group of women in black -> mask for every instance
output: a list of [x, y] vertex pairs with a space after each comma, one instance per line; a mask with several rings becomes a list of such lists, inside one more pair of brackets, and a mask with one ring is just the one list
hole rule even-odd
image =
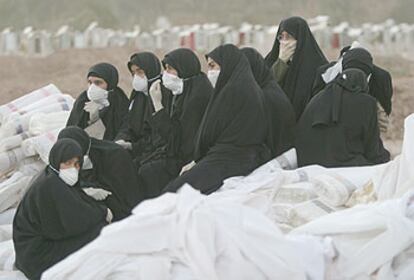
[[206, 195], [216, 191], [227, 177], [247, 175], [260, 165], [294, 147], [297, 151], [299, 166], [318, 164], [331, 167], [379, 164], [388, 161], [390, 156], [383, 146], [379, 132], [377, 111], [380, 106], [389, 114], [391, 110], [392, 85], [389, 73], [373, 64], [372, 54], [362, 48], [344, 48], [337, 62], [328, 63], [305, 21], [297, 16], [281, 21], [272, 50], [265, 58], [253, 48], [239, 48], [230, 44], [219, 46], [206, 55], [207, 75], [203, 72], [199, 58], [192, 50], [181, 48], [170, 52], [160, 61], [152, 52], [140, 52], [132, 55], [127, 65], [132, 75], [133, 90], [129, 99], [118, 85], [118, 72], [112, 64], [100, 63], [90, 68], [87, 75], [89, 86], [76, 100], [68, 121], [50, 152], [49, 164], [33, 183], [18, 207], [13, 226], [13, 237], [16, 254], [16, 265], [29, 279], [39, 279], [42, 272], [95, 238], [106, 224], [127, 217], [133, 208], [143, 200], [156, 197], [166, 192], [175, 192], [186, 182]]

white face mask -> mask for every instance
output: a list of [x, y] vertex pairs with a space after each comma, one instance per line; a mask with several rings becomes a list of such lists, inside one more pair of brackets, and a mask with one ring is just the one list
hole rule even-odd
[[70, 186], [74, 186], [78, 181], [79, 171], [74, 167], [70, 167], [72, 168], [62, 169], [59, 172], [59, 176], [66, 184]]
[[220, 73], [220, 70], [210, 70], [207, 72], [207, 76], [213, 87], [215, 87]]
[[105, 106], [107, 106], [109, 105], [108, 96], [108, 91], [103, 89], [99, 87], [94, 84], [91, 84], [88, 89], [87, 92], [88, 99], [92, 101], [96, 102]]
[[148, 80], [146, 76], [142, 77], [139, 77], [141, 76], [135, 74], [132, 83], [133, 89], [136, 91], [147, 93], [148, 89]]
[[182, 93], [183, 91], [183, 80], [177, 76], [169, 73], [168, 72], [164, 72], [162, 76], [162, 82], [164, 86], [168, 89], [172, 91], [173, 95], [178, 95]]

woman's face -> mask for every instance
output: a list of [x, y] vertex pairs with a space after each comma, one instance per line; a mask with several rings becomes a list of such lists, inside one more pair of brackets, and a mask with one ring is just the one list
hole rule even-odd
[[130, 69], [133, 76], [136, 75], [142, 78], [144, 78], [146, 76], [145, 71], [138, 66], [133, 64]]
[[284, 41], [288, 41], [297, 40], [292, 35], [285, 31], [281, 31], [283, 32], [277, 36], [277, 38], [279, 42]]
[[168, 64], [166, 64], [165, 67], [165, 71], [170, 74], [177, 76], [178, 76], [178, 74], [177, 70], [170, 65]]
[[220, 70], [220, 66], [219, 64], [209, 57], [208, 56], [207, 62], [207, 66], [209, 71], [212, 70]]
[[78, 170], [80, 170], [80, 161], [79, 157], [75, 157], [65, 162], [60, 163], [59, 170], [66, 169], [74, 167]]
[[92, 76], [89, 76], [88, 79], [88, 85], [94, 84], [99, 87], [105, 90], [107, 90], [108, 86], [108, 84], [101, 78], [96, 77]]

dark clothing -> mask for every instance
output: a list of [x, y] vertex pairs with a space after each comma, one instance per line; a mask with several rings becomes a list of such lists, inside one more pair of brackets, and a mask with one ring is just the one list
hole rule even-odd
[[289, 100], [274, 78], [270, 70], [262, 56], [254, 48], [245, 48], [241, 50], [248, 59], [251, 69], [256, 81], [261, 88], [263, 93], [263, 98], [265, 111], [268, 124], [268, 131], [266, 143], [271, 152], [271, 157], [274, 158], [292, 148], [294, 144], [294, 130], [296, 122], [295, 114], [292, 106]]
[[[125, 118], [121, 128], [115, 140], [122, 139], [132, 144], [132, 152], [133, 158], [137, 158], [138, 163], [143, 155], [151, 153], [155, 148], [160, 145], [154, 138], [151, 128], [148, 122], [154, 112], [154, 108], [150, 97], [146, 93], [133, 90], [131, 94], [130, 101], [129, 111]], [[149, 83], [147, 87], [149, 89], [153, 83], [161, 78], [161, 65], [159, 60], [153, 53], [147, 52], [141, 52], [132, 55], [128, 64], [128, 68], [132, 73], [132, 65], [135, 65], [144, 71]], [[164, 107], [168, 108], [171, 106], [172, 98], [172, 93], [162, 86], [162, 103]]]
[[[190, 162], [194, 159], [193, 154], [196, 134], [209, 99], [213, 91], [212, 87], [205, 74], [201, 72], [201, 65], [196, 55], [190, 49], [177, 49], [167, 54], [163, 61], [163, 65], [168, 64], [178, 71], [178, 77], [184, 80], [184, 85], [182, 93], [173, 97], [170, 106], [164, 106], [164, 108], [154, 114], [149, 121], [152, 132], [160, 138], [159, 143], [166, 143], [157, 146], [153, 152], [142, 159], [139, 171], [139, 177], [145, 182], [145, 186], [148, 191], [148, 197], [158, 196], [167, 183], [177, 177], [182, 167]], [[159, 174], [154, 177], [153, 174]]]
[[113, 193], [103, 201], [112, 211], [114, 216], [114, 220], [119, 220], [129, 215], [131, 211], [143, 198], [144, 194], [142, 189], [139, 185], [136, 173], [136, 168], [129, 153], [122, 147], [112, 142], [91, 138], [82, 130], [76, 127], [67, 127], [60, 132], [58, 138], [70, 138], [78, 142], [82, 149], [84, 155], [88, 155], [93, 165], [93, 169], [82, 169], [80, 175], [84, 182], [82, 187], [91, 187], [102, 188]]
[[166, 187], [165, 191], [177, 191], [185, 181], [203, 193], [211, 193], [218, 189], [226, 178], [234, 176], [246, 175], [269, 158], [269, 151], [265, 145], [267, 124], [263, 107], [262, 93], [253, 76], [247, 59], [238, 48], [233, 45], [222, 45], [207, 55], [218, 63], [221, 69], [213, 95], [210, 99], [196, 138], [195, 155], [197, 163], [194, 167], [172, 182]]
[[[327, 60], [319, 47], [305, 20], [299, 17], [292, 17], [281, 21], [276, 37], [284, 31], [288, 32], [291, 35], [297, 40], [296, 49], [288, 68], [284, 81], [280, 83], [280, 85], [288, 97], [292, 104], [295, 111], [296, 117], [298, 120], [311, 97], [312, 87], [318, 67], [327, 63]], [[280, 42], [276, 38], [272, 49], [266, 57], [266, 62], [268, 67], [272, 67], [279, 57]]]
[[[20, 270], [30, 279], [40, 279], [42, 273], [47, 269], [60, 261], [70, 254], [76, 251], [97, 237], [102, 227], [106, 225], [107, 208], [86, 195], [78, 186], [71, 187], [63, 182], [53, 170], [48, 166], [36, 179], [32, 184], [19, 205], [13, 223], [13, 239], [16, 256], [15, 266]], [[60, 163], [79, 155], [75, 155], [65, 159], [63, 154], [68, 152], [61, 150], [67, 148], [70, 139], [65, 139], [56, 144], [61, 146], [51, 152], [51, 160], [56, 170]]]
[[380, 138], [377, 120], [376, 100], [367, 94], [368, 90], [367, 78], [363, 71], [356, 69], [344, 70], [343, 75], [339, 76], [322, 91], [311, 100], [297, 125], [296, 146], [299, 166], [317, 164], [327, 167], [357, 166], [379, 164], [389, 161], [391, 154], [384, 148]]
[[[122, 89], [118, 87], [118, 71], [113, 65], [106, 63], [100, 63], [91, 67], [88, 72], [87, 77], [92, 76], [102, 78], [107, 84], [109, 106], [104, 108], [99, 111], [99, 115], [105, 127], [105, 131], [103, 139], [108, 140], [114, 140], [128, 111], [129, 101]], [[74, 104], [66, 126], [77, 126], [83, 129], [89, 126], [90, 117], [88, 112], [84, 110], [85, 103], [90, 101], [85, 90], [79, 95]]]
[[[367, 75], [371, 74], [371, 77], [369, 81], [369, 94], [376, 99], [387, 114], [390, 115], [392, 108], [392, 97], [393, 93], [392, 80], [391, 76], [389, 72], [373, 64], [373, 60], [371, 54], [363, 48], [356, 48], [351, 50], [347, 49], [342, 52], [343, 61], [342, 66], [343, 70], [351, 68], [355, 68], [363, 70]], [[312, 96], [314, 96], [325, 88], [326, 84], [322, 77], [326, 70], [336, 64], [336, 60], [318, 68], [312, 91]]]
[[[101, 119], [105, 127], [105, 132], [103, 138], [105, 140], [114, 140], [119, 130], [128, 111], [129, 101], [124, 92], [120, 88], [116, 88], [114, 91], [109, 93], [108, 100], [110, 104], [109, 106], [102, 109], [99, 113]], [[89, 113], [84, 110], [85, 103], [90, 101], [87, 96], [86, 90], [76, 99], [68, 120], [66, 126], [77, 126], [83, 129], [89, 126], [89, 119], [90, 121]]]

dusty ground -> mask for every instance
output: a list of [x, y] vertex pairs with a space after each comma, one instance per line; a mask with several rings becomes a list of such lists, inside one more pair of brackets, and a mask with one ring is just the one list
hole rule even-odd
[[[45, 58], [23, 57], [4, 57], [0, 56], [0, 105], [33, 90], [41, 87], [49, 83], [53, 83], [64, 92], [76, 97], [80, 92], [86, 88], [86, 80], [85, 76], [88, 69], [91, 65], [100, 62], [108, 62], [114, 64], [120, 72], [120, 85], [128, 94], [131, 90], [130, 79], [130, 75], [127, 69], [126, 64], [130, 55], [134, 52], [134, 48], [113, 48], [109, 49], [103, 49], [69, 50], [61, 51]], [[414, 62], [400, 57], [381, 57], [375, 56], [375, 63], [389, 70], [393, 76], [394, 94], [393, 112], [391, 116], [391, 125], [389, 131], [383, 136], [387, 147], [389, 148], [393, 155], [398, 154], [401, 148], [401, 143], [403, 135], [403, 122], [404, 118], [414, 111], [414, 96], [412, 92], [414, 88]]]

